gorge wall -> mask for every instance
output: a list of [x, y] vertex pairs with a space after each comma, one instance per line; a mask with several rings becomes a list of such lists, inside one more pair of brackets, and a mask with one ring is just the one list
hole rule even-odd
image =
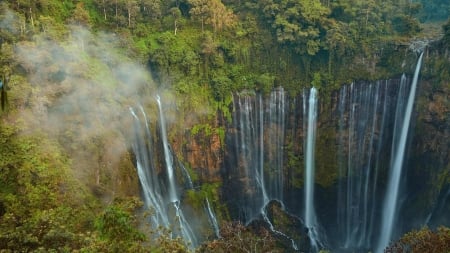
[[[218, 228], [223, 221], [238, 220], [248, 225], [262, 224], [284, 240], [289, 248], [313, 251], [322, 248], [345, 252], [379, 250], [387, 244], [379, 239], [386, 230], [382, 228], [387, 196], [397, 193], [389, 189], [394, 164], [400, 162], [399, 182], [394, 184], [399, 190], [393, 208], [392, 240], [412, 229], [427, 226], [449, 225], [450, 198], [449, 135], [450, 128], [449, 109], [449, 88], [446, 82], [437, 82], [426, 75], [419, 79], [417, 89], [412, 89], [413, 77], [402, 75], [392, 79], [375, 81], [360, 81], [345, 85], [334, 91], [319, 86], [317, 100], [312, 100], [313, 89], [306, 88], [296, 95], [289, 94], [280, 86], [265, 93], [250, 90], [234, 93], [228, 107], [218, 109], [215, 117], [197, 124], [179, 118], [176, 110], [164, 106], [173, 102], [158, 99], [139, 109], [141, 116], [132, 115], [140, 122], [139, 132], [149, 129], [145, 135], [136, 134], [134, 152], [138, 170], [151, 171], [152, 179], [141, 181], [141, 192], [145, 195], [148, 180], [159, 190], [150, 190], [154, 196], [146, 199], [158, 199], [157, 205], [178, 218], [167, 216], [159, 224], [170, 227], [171, 221], [182, 220], [186, 223], [174, 224], [181, 229], [189, 226], [187, 240], [198, 243], [207, 238], [220, 236]], [[287, 214], [290, 225], [284, 224], [273, 210]], [[406, 112], [411, 92], [414, 100], [412, 115]], [[308, 180], [306, 169], [312, 163], [314, 177]], [[311, 109], [317, 107], [315, 122], [311, 124]], [[141, 166], [145, 161], [154, 159], [154, 166]], [[402, 137], [406, 144], [405, 149], [398, 152]], [[313, 192], [311, 197], [304, 190], [312, 186]], [[146, 117], [144, 110], [151, 110], [153, 116]], [[168, 115], [173, 118], [166, 123], [163, 118]], [[155, 204], [144, 199], [149, 208]], [[304, 240], [305, 230], [311, 240]], [[424, 72], [429, 73], [431, 67], [424, 67]], [[407, 123], [406, 115], [411, 116], [411, 123]], [[315, 210], [315, 215], [309, 216], [310, 210]], [[313, 154], [307, 152], [312, 146]], [[404, 153], [399, 159], [397, 153]], [[177, 198], [167, 197], [167, 193]], [[309, 138], [312, 131], [315, 137]]]
[[[398, 118], [404, 111], [398, 108], [404, 106], [411, 82], [411, 78], [400, 78], [374, 82], [357, 82], [342, 87], [339, 91], [333, 92], [329, 99], [319, 96], [317, 129], [315, 179], [316, 194], [315, 203], [319, 224], [327, 245], [335, 249], [374, 249], [380, 230], [379, 226], [393, 152], [392, 144], [397, 138]], [[213, 126], [226, 128], [223, 144], [218, 133], [207, 134], [200, 132], [196, 136], [186, 135], [184, 143], [172, 147], [200, 178], [199, 183], [221, 182], [220, 201], [226, 204], [230, 217], [248, 223], [257, 218], [268, 199], [282, 201], [284, 210], [297, 217], [303, 217], [304, 207], [305, 130], [308, 89], [294, 98], [285, 94], [282, 88], [277, 88], [267, 95], [251, 92], [242, 92], [233, 96], [231, 121], [217, 119]], [[450, 175], [448, 138], [450, 129], [448, 87], [433, 87], [432, 82], [423, 79], [419, 82], [408, 140], [401, 181], [398, 218], [394, 230], [394, 239], [412, 229], [427, 225], [433, 227], [440, 225], [448, 225]]]

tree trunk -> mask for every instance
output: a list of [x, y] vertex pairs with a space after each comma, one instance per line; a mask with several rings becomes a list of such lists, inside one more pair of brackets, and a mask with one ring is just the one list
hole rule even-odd
[[204, 19], [202, 16], [201, 21], [201, 25], [202, 33], [204, 33]]
[[116, 0], [115, 3], [115, 17], [117, 21], [118, 13], [118, 1]]
[[103, 5], [103, 10], [104, 18], [105, 22], [107, 19], [106, 9], [106, 5], [105, 0], [102, 1]]
[[331, 74], [332, 70], [332, 64], [333, 50], [329, 50], [329, 54], [328, 65], [328, 75], [331, 76], [332, 72]]
[[34, 23], [32, 10], [30, 6], [29, 10], [30, 16], [30, 20], [32, 27], [34, 27]]
[[177, 35], [177, 21], [175, 18], [174, 25], [174, 35]]
[[128, 8], [128, 27], [131, 27], [131, 8]]

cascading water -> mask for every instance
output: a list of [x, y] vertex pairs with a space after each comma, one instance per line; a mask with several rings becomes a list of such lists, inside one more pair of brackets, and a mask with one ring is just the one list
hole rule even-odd
[[[379, 81], [375, 83], [362, 83], [345, 86], [339, 92], [337, 111], [339, 116], [337, 136], [338, 144], [338, 152], [339, 176], [336, 206], [336, 226], [329, 225], [328, 229], [336, 249], [348, 252], [361, 250], [370, 251], [377, 247], [377, 252], [382, 252], [391, 239], [396, 215], [402, 164], [406, 147], [407, 135], [419, 70], [421, 60], [421, 56], [417, 64], [416, 71], [408, 93], [408, 79], [403, 75], [400, 80]], [[388, 183], [384, 207], [381, 203], [383, 199], [380, 193], [384, 192], [384, 180], [380, 180], [380, 175], [387, 178]], [[386, 172], [391, 167], [391, 174]], [[390, 144], [392, 151], [388, 152]]]
[[283, 184], [284, 180], [283, 175], [284, 146], [286, 110], [286, 96], [283, 89], [279, 88], [271, 92], [269, 100], [269, 105], [267, 109], [268, 113], [267, 119], [265, 123], [268, 126], [265, 128], [266, 136], [266, 144], [269, 148], [266, 149], [266, 163], [263, 165], [268, 168], [268, 173], [265, 174], [266, 178], [265, 182], [268, 189], [269, 199], [275, 199], [281, 202], [283, 201]]
[[185, 187], [188, 189], [192, 189], [194, 188], [194, 184], [193, 183], [190, 175], [188, 171], [184, 165], [184, 164], [179, 161], [177, 161], [177, 164], [178, 166], [181, 170], [183, 174], [184, 178], [186, 182], [185, 183]]
[[376, 201], [376, 190], [378, 174], [378, 160], [382, 147], [382, 143], [386, 113], [386, 106], [389, 101], [386, 95], [388, 82], [378, 82], [374, 84], [366, 84], [345, 86], [340, 90], [338, 111], [340, 116], [339, 121], [339, 177], [346, 178], [345, 182], [339, 182], [338, 190], [337, 223], [339, 229], [340, 239], [339, 247], [344, 249], [363, 248], [369, 248], [371, 240]]
[[[155, 215], [150, 216], [154, 229], [160, 226], [165, 227], [169, 227], [169, 221], [164, 202], [162, 197], [160, 185], [156, 173], [154, 164], [152, 160], [152, 149], [151, 147], [152, 143], [151, 136], [145, 113], [142, 109], [141, 111], [145, 122], [143, 130], [141, 120], [135, 112], [133, 108], [129, 108], [134, 119], [135, 139], [132, 146], [136, 159], [138, 176], [141, 185], [144, 202], [146, 207], [155, 209]], [[143, 135], [146, 138], [142, 138]]]
[[239, 94], [235, 96], [234, 125], [239, 131], [235, 138], [236, 153], [239, 160], [236, 165], [239, 169], [240, 180], [245, 183], [243, 185], [243, 197], [240, 207], [246, 222], [250, 222], [264, 211], [264, 207], [268, 204], [270, 200], [277, 200], [282, 203], [283, 199], [283, 158], [285, 107], [285, 94], [283, 88], [273, 90], [267, 105], [264, 102], [262, 95], [258, 94]]
[[[304, 130], [307, 132], [307, 136], [305, 144], [306, 149], [305, 166], [305, 215], [304, 222], [305, 220], [305, 225], [308, 229], [308, 232], [310, 239], [312, 251], [314, 252], [318, 251], [320, 244], [318, 233], [318, 226], [314, 206], [314, 184], [315, 158], [314, 154], [316, 134], [317, 106], [317, 90], [313, 87], [310, 91], [308, 105], [308, 115], [307, 128]], [[304, 114], [307, 112], [305, 110]]]
[[170, 151], [169, 144], [168, 145], [166, 126], [161, 103], [160, 98], [158, 95], [156, 98], [158, 106], [159, 112], [159, 119], [161, 132], [161, 136], [163, 144], [164, 155], [165, 159], [165, 163], [166, 167], [169, 186], [169, 200], [173, 203], [179, 201], [177, 194], [177, 192], [175, 186], [175, 181], [173, 163], [173, 157]]
[[167, 174], [168, 184], [161, 184], [155, 164], [154, 160], [155, 154], [153, 151], [153, 143], [147, 117], [142, 107], [140, 109], [143, 119], [137, 115], [134, 109], [130, 107], [130, 111], [134, 119], [135, 138], [132, 145], [133, 150], [136, 157], [136, 166], [143, 194], [144, 203], [146, 207], [154, 209], [154, 215], [150, 216], [152, 227], [155, 229], [162, 227], [173, 231], [174, 236], [179, 236], [191, 247], [196, 247], [198, 243], [195, 235], [180, 206], [180, 200], [176, 191], [176, 184], [174, 170], [174, 160], [169, 147], [161, 103], [159, 97], [157, 97], [157, 102], [159, 110], [159, 118], [164, 154], [165, 167]]
[[159, 112], [159, 119], [161, 131], [161, 138], [162, 140], [165, 160], [165, 164], [166, 168], [169, 187], [168, 191], [169, 193], [169, 200], [175, 209], [176, 218], [174, 219], [178, 221], [179, 230], [181, 234], [185, 241], [195, 246], [197, 245], [197, 241], [195, 236], [180, 207], [180, 201], [175, 187], [176, 183], [175, 181], [173, 157], [169, 147], [166, 128], [164, 115], [161, 103], [160, 97], [158, 95], [156, 98], [158, 106]]
[[279, 88], [272, 91], [267, 105], [265, 105], [262, 95], [250, 94], [240, 94], [235, 97], [235, 103], [234, 120], [235, 128], [240, 130], [235, 139], [235, 145], [239, 160], [237, 167], [241, 168], [240, 175], [240, 180], [244, 182], [243, 187], [243, 199], [240, 207], [247, 223], [260, 216], [269, 226], [269, 228], [273, 233], [290, 240], [292, 248], [296, 250], [298, 248], [294, 240], [282, 232], [277, 230], [270, 220], [267, 215], [266, 207], [271, 200], [278, 200], [283, 207], [283, 152], [285, 125], [285, 94], [283, 89]]
[[206, 198], [206, 207], [209, 219], [212, 226], [214, 230], [215, 234], [217, 238], [221, 238], [220, 233], [219, 225], [218, 224], [217, 219], [210, 205], [208, 198]]
[[393, 160], [391, 163], [391, 168], [388, 186], [384, 203], [382, 220], [382, 224], [378, 246], [376, 253], [377, 252], [383, 252], [384, 248], [388, 245], [392, 237], [397, 211], [397, 204], [399, 192], [400, 179], [402, 174], [402, 170], [407, 140], [410, 124], [415, 97], [417, 83], [422, 61], [423, 51], [419, 58], [413, 78], [406, 106], [403, 115], [396, 115], [396, 117], [403, 117], [400, 130], [400, 136], [398, 140], [393, 142], [395, 152]]
[[255, 97], [254, 95], [242, 94], [238, 94], [235, 102], [234, 119], [235, 129], [239, 130], [235, 137], [235, 150], [238, 160], [236, 164], [238, 179], [241, 183], [242, 193], [239, 203], [240, 212], [244, 221], [249, 223], [260, 214], [260, 210], [264, 206], [265, 198], [267, 198], [265, 191], [262, 167], [263, 157], [263, 146], [260, 141], [261, 139], [263, 116], [260, 112], [262, 103], [257, 103], [256, 100], [262, 101], [261, 97]]

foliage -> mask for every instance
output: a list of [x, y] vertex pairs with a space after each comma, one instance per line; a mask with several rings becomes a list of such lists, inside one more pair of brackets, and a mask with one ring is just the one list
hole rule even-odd
[[[95, 226], [98, 232], [98, 236], [101, 241], [100, 245], [94, 245], [97, 251], [108, 252], [143, 252], [142, 243], [147, 237], [137, 229], [137, 220], [134, 214], [136, 208], [140, 207], [141, 203], [136, 199], [119, 200], [119, 199], [105, 209], [95, 221]], [[102, 247], [106, 245], [106, 249]]]
[[297, 52], [305, 52], [309, 55], [314, 55], [320, 50], [320, 40], [325, 28], [327, 21], [327, 16], [331, 10], [321, 4], [319, 0], [295, 1], [277, 1], [267, 0], [265, 1], [259, 1], [259, 5], [265, 17], [275, 30], [277, 39], [279, 42], [284, 43], [293, 44]]
[[276, 243], [270, 232], [264, 229], [255, 232], [239, 223], [226, 223], [221, 226], [220, 232], [221, 238], [208, 242], [200, 247], [197, 252], [281, 252], [281, 249], [277, 248]]
[[423, 22], [427, 22], [440, 20], [444, 20], [448, 18], [450, 13], [450, 9], [448, 5], [448, 1], [444, 0], [419, 0], [421, 1], [417, 1], [421, 4], [421, 9], [417, 14], [417, 15]]
[[208, 199], [214, 205], [219, 205], [220, 201], [219, 194], [221, 183], [203, 183], [200, 188], [199, 190], [191, 190], [187, 192], [187, 200], [192, 206], [197, 208], [202, 209], [201, 207], [203, 206], [205, 199]]
[[[64, 157], [56, 144], [50, 141], [48, 137], [42, 135], [30, 136], [18, 136], [18, 129], [1, 124], [0, 129], [1, 151], [0, 164], [1, 171], [0, 182], [0, 202], [3, 209], [0, 216], [0, 248], [19, 251], [43, 249], [48, 250], [62, 250], [67, 248], [78, 249], [85, 243], [83, 233], [92, 214], [83, 205], [89, 206], [93, 204], [83, 193], [83, 188], [70, 177], [69, 166], [69, 161]], [[82, 191], [75, 191], [78, 187]]]
[[445, 46], [446, 44], [447, 48], [450, 48], [450, 19], [448, 19], [447, 23], [443, 26], [444, 34], [444, 36], [442, 40], [444, 44]]
[[209, 24], [212, 26], [214, 33], [223, 29], [229, 27], [233, 26], [235, 22], [235, 17], [232, 11], [226, 8], [220, 0], [190, 0], [188, 1], [191, 6], [190, 13], [192, 17], [201, 21], [202, 31], [204, 31], [204, 24]]
[[385, 250], [384, 252], [389, 253], [411, 252], [412, 253], [425, 253], [429, 252], [438, 253], [446, 253], [450, 248], [450, 229], [445, 227], [440, 227], [435, 231], [430, 230], [427, 226], [419, 230], [412, 231], [404, 235], [396, 242], [391, 243]]

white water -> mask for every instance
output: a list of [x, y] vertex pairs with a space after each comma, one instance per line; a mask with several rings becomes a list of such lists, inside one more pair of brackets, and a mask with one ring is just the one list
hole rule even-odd
[[269, 226], [270, 230], [274, 233], [286, 238], [286, 239], [290, 240], [291, 244], [291, 246], [294, 250], [298, 250], [298, 247], [294, 240], [287, 235], [278, 230], [276, 230], [274, 226], [270, 220], [267, 215], [267, 211], [266, 210], [267, 206], [265, 206], [261, 211], [262, 217], [263, 215], [263, 219]]
[[[147, 122], [145, 122], [146, 129], [143, 132], [141, 125], [141, 121], [132, 108], [130, 108], [130, 111], [135, 120], [135, 125], [136, 139], [132, 146], [134, 152], [136, 156], [138, 176], [142, 189], [145, 206], [148, 208], [150, 207], [155, 210], [155, 215], [151, 215], [152, 224], [156, 229], [158, 226], [169, 227], [169, 221], [163, 200], [162, 199], [159, 184], [154, 173], [154, 168], [149, 159], [152, 155], [149, 146], [145, 143], [145, 139], [151, 142], [149, 138], [149, 130]], [[145, 113], [142, 111], [145, 121], [146, 119]], [[143, 134], [147, 138], [142, 138], [141, 134]]]
[[[409, 129], [415, 96], [417, 83], [422, 61], [423, 53], [422, 53], [419, 58], [415, 71], [410, 90], [405, 112], [404, 112], [399, 140], [395, 149], [394, 160], [391, 167], [391, 173], [390, 173], [388, 186], [384, 203], [382, 222], [378, 246], [376, 252], [383, 252], [385, 247], [388, 245], [392, 237], [393, 229], [397, 212], [397, 201], [399, 193], [399, 186], [401, 177], [406, 145]], [[400, 117], [397, 114], [396, 117]]]
[[[152, 139], [147, 117], [142, 107], [139, 108], [142, 114], [143, 120], [136, 114], [133, 108], [129, 108], [134, 120], [135, 138], [132, 144], [133, 151], [136, 157], [136, 163], [137, 171], [142, 189], [143, 198], [146, 207], [154, 210], [154, 214], [150, 216], [152, 227], [157, 230], [160, 226], [172, 231], [172, 235], [180, 236], [189, 247], [193, 248], [197, 246], [197, 240], [194, 232], [184, 215], [180, 206], [180, 202], [175, 191], [175, 178], [173, 168], [173, 158], [167, 140], [167, 136], [165, 128], [165, 124], [160, 101], [158, 96], [157, 100], [160, 114], [161, 132], [161, 137], [164, 147], [164, 156], [166, 164], [168, 182], [169, 180], [168, 188], [164, 192], [161, 188], [166, 184], [161, 184], [159, 179], [157, 170], [154, 164], [154, 154], [152, 148]], [[164, 196], [163, 192], [167, 193], [168, 196]]]
[[183, 174], [184, 178], [186, 181], [186, 188], [189, 189], [193, 189], [194, 187], [192, 180], [188, 171], [182, 162], [178, 161], [178, 168], [181, 168], [181, 170]]
[[343, 180], [339, 180], [337, 196], [337, 242], [340, 248], [348, 250], [361, 249], [370, 249], [376, 210], [376, 191], [380, 153], [382, 149], [382, 142], [384, 131], [388, 100], [387, 92], [388, 82], [378, 82], [374, 84], [364, 84], [345, 86], [340, 91], [338, 108], [339, 116], [339, 129], [338, 150], [339, 176]]
[[163, 112], [161, 103], [160, 98], [158, 95], [156, 98], [159, 110], [159, 118], [161, 130], [161, 138], [162, 138], [165, 161], [167, 171], [167, 175], [169, 183], [169, 198], [170, 202], [175, 202], [179, 201], [177, 194], [175, 185], [175, 181], [173, 165], [173, 158], [171, 153], [170, 150], [167, 137], [167, 133], [166, 129], [165, 120]]
[[261, 94], [247, 93], [236, 95], [234, 100], [236, 104], [233, 117], [234, 125], [238, 131], [235, 137], [235, 150], [238, 160], [236, 165], [238, 178], [242, 183], [242, 192], [239, 202], [241, 211], [247, 224], [262, 214], [264, 207], [268, 204], [270, 200], [277, 200], [282, 203], [283, 195], [283, 149], [285, 133], [285, 94], [283, 88], [279, 88], [272, 91], [269, 98], [268, 103], [264, 103], [264, 99]]
[[318, 251], [319, 245], [319, 240], [317, 230], [317, 223], [316, 216], [314, 208], [314, 187], [315, 161], [314, 151], [315, 147], [316, 131], [317, 109], [317, 91], [315, 88], [311, 88], [309, 97], [308, 112], [307, 134], [306, 143], [306, 155], [305, 159], [306, 163], [305, 178], [305, 225], [308, 229], [308, 233], [310, 238], [311, 247], [314, 252]]
[[176, 186], [174, 171], [174, 166], [173, 157], [169, 146], [164, 116], [161, 103], [159, 95], [156, 98], [159, 110], [159, 119], [161, 131], [161, 137], [163, 144], [164, 155], [167, 172], [167, 176], [169, 183], [169, 187], [168, 192], [169, 196], [169, 201], [175, 209], [175, 219], [178, 223], [178, 228], [181, 236], [186, 242], [191, 244], [188, 246], [196, 246], [197, 242], [196, 238], [180, 207], [180, 201], [176, 190]]
[[235, 110], [235, 128], [240, 130], [235, 136], [236, 150], [236, 155], [238, 159], [236, 166], [237, 170], [238, 180], [242, 182], [242, 194], [239, 203], [244, 219], [247, 225], [258, 216], [267, 196], [264, 185], [263, 156], [263, 144], [261, 138], [263, 134], [263, 115], [258, 107], [262, 105], [262, 97], [246, 94], [244, 95], [237, 95], [237, 107]]
[[218, 224], [217, 219], [210, 205], [208, 198], [206, 198], [207, 210], [210, 221], [213, 228], [216, 236], [217, 238], [221, 238], [220, 233], [219, 225]]
[[266, 140], [265, 144], [268, 148], [266, 154], [266, 164], [264, 165], [269, 172], [265, 175], [267, 179], [266, 182], [267, 191], [270, 199], [274, 199], [283, 202], [283, 185], [284, 179], [283, 172], [284, 162], [283, 164], [284, 154], [285, 122], [286, 114], [285, 115], [286, 104], [285, 106], [286, 96], [284, 91], [281, 87], [272, 91], [270, 95], [269, 104], [267, 109], [268, 113], [267, 119], [265, 123], [267, 126], [265, 130], [266, 132]]
[[178, 221], [178, 227], [181, 238], [183, 238], [186, 243], [188, 243], [187, 245], [193, 248], [195, 248], [198, 244], [196, 237], [194, 233], [184, 215], [179, 205], [181, 203], [177, 202], [172, 203], [175, 208], [176, 213], [176, 217], [175, 220]]

